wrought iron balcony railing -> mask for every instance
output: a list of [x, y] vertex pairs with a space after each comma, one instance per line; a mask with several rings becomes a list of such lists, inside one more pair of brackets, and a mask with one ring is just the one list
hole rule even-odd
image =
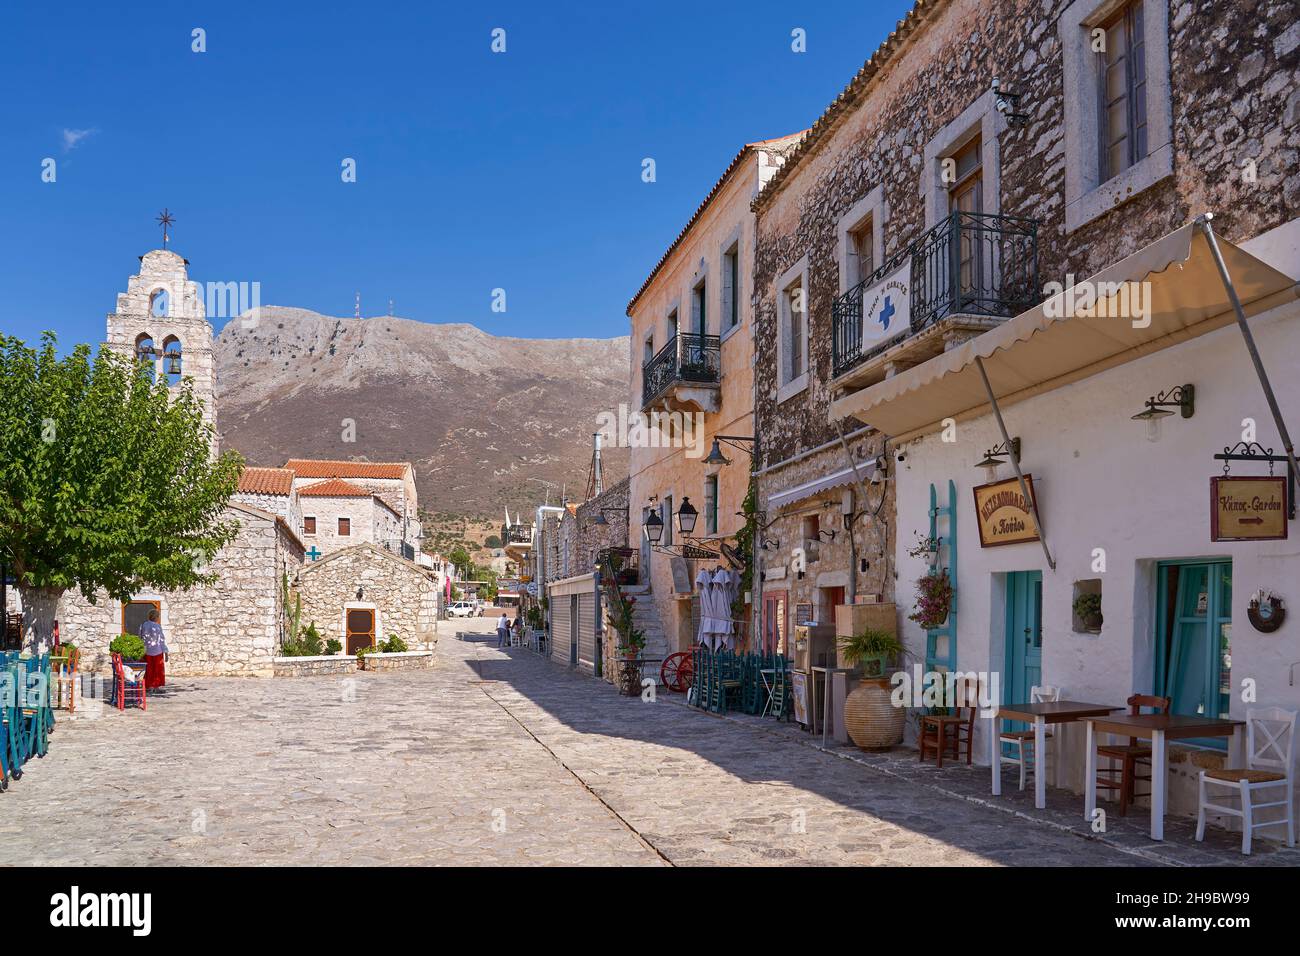
[[[956, 313], [1010, 318], [1041, 301], [1037, 262], [1037, 220], [984, 213], [954, 212], [899, 252], [873, 274], [835, 300], [832, 312], [833, 338], [833, 375], [837, 377], [891, 346]], [[865, 350], [863, 346], [863, 294], [897, 270], [910, 258], [910, 327], [898, 336]]]
[[509, 528], [506, 534], [506, 543], [511, 544], [530, 544], [532, 540], [532, 529], [530, 525], [516, 525]]
[[678, 333], [652, 358], [643, 365], [643, 407], [648, 405], [663, 394], [672, 385], [681, 383], [702, 384], [718, 384], [720, 380], [720, 337], [693, 333]]

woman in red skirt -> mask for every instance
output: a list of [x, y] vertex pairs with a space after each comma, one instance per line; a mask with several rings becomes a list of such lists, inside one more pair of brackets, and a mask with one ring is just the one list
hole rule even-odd
[[159, 612], [154, 608], [148, 612], [148, 620], [141, 625], [139, 635], [144, 642], [146, 655], [145, 683], [146, 691], [165, 685], [165, 662], [167, 651], [163, 630], [158, 622]]

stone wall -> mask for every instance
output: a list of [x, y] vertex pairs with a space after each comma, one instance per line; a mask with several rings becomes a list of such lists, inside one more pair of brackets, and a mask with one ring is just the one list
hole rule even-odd
[[[314, 516], [316, 520], [316, 533], [302, 535], [309, 548], [313, 544], [325, 555], [363, 543], [377, 543], [401, 538], [401, 520], [391, 509], [370, 497], [340, 497], [306, 496], [301, 498], [300, 509], [303, 516]], [[350, 519], [350, 534], [341, 536], [338, 531], [338, 521], [340, 517]]]
[[[561, 515], [557, 528], [559, 564], [555, 578], [564, 578], [590, 573], [594, 570], [598, 553], [605, 548], [625, 547], [628, 539], [627, 512], [629, 479], [624, 479], [599, 495]], [[594, 524], [594, 520], [603, 513], [606, 524]]]
[[[174, 336], [180, 343], [181, 375], [193, 379], [193, 393], [202, 403], [204, 421], [215, 426], [217, 416], [215, 394], [215, 364], [212, 347], [212, 329], [206, 318], [205, 304], [199, 285], [189, 279], [184, 258], [171, 250], [152, 250], [140, 258], [140, 273], [129, 277], [127, 291], [118, 294], [115, 312], [107, 317], [106, 343], [112, 350], [133, 357], [137, 339], [142, 333], [149, 335], [155, 348], [161, 350], [166, 340]], [[151, 315], [154, 295], [166, 292], [168, 305], [166, 316]], [[154, 359], [156, 375], [161, 378], [166, 375], [167, 361], [160, 355]], [[217, 445], [217, 435], [213, 434], [213, 451]]]
[[297, 576], [296, 591], [303, 599], [303, 625], [314, 622], [323, 639], [335, 639], [345, 645], [344, 610], [349, 605], [374, 608], [376, 612], [376, 639], [381, 641], [394, 634], [402, 638], [411, 649], [432, 649], [437, 640], [437, 616], [438, 584], [434, 575], [413, 563], [367, 543], [342, 550], [318, 561], [305, 564]]
[[[359, 672], [357, 657], [350, 655], [339, 655], [298, 657], [277, 657], [273, 659], [274, 677], [311, 677], [354, 674]], [[435, 666], [436, 660], [432, 651], [410, 651], [394, 653], [376, 653], [366, 655], [366, 672], [431, 669]]]
[[[786, 628], [792, 625], [797, 604], [811, 604], [815, 618], [833, 624], [833, 612], [826, 589], [844, 588], [844, 599], [894, 601], [893, 549], [895, 495], [893, 482], [866, 486], [865, 494], [853, 483], [835, 487], [778, 509], [766, 505], [771, 496], [849, 467], [848, 461], [838, 444], [760, 477], [760, 507], [767, 508], [769, 524], [761, 537], [770, 545], [760, 553], [763, 594], [786, 591]], [[848, 442], [858, 464], [875, 457], [881, 446], [880, 435], [872, 433]], [[814, 543], [804, 539], [807, 518], [816, 517], [820, 532], [835, 532], [833, 540], [821, 534]], [[843, 505], [845, 493], [850, 494], [853, 517], [851, 538], [844, 530]]]
[[[161, 622], [169, 649], [168, 671], [178, 675], [230, 675], [271, 676], [271, 659], [278, 647], [282, 622], [281, 575], [287, 570], [293, 576], [301, 562], [301, 549], [270, 515], [239, 505], [231, 505], [224, 518], [238, 520], [241, 526], [235, 541], [217, 553], [208, 569], [218, 577], [215, 585], [174, 592], [146, 590], [133, 595], [134, 600], [157, 600], [161, 606]], [[82, 652], [83, 665], [87, 670], [107, 668], [109, 642], [122, 632], [122, 606], [101, 591], [93, 605], [76, 592], [67, 592], [60, 601], [58, 613], [62, 639], [76, 644]]]

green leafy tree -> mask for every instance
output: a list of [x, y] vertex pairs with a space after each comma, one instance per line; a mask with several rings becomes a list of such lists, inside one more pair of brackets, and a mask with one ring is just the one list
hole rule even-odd
[[457, 544], [449, 553], [448, 558], [452, 564], [460, 574], [463, 580], [469, 578], [473, 567], [472, 559], [467, 549], [461, 544]]
[[501, 539], [496, 535], [488, 535], [484, 542], [484, 547], [491, 549], [498, 549], [502, 547]]
[[154, 383], [134, 361], [102, 346], [94, 359], [84, 343], [60, 359], [53, 333], [46, 332], [38, 349], [16, 338], [0, 335], [0, 547], [17, 580], [25, 615], [24, 630], [28, 640], [49, 639], [60, 596], [75, 587], [92, 603], [101, 588], [114, 600], [126, 600], [143, 588], [184, 589], [216, 580], [205, 568], [219, 549], [234, 539], [239, 524], [222, 518], [223, 510], [236, 485], [243, 461], [234, 453], [210, 456], [212, 431], [188, 382], [170, 394], [164, 379]]

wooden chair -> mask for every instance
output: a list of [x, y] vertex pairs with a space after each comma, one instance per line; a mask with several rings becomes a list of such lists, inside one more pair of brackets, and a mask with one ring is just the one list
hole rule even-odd
[[133, 682], [126, 679], [126, 669], [121, 654], [112, 653], [112, 663], [115, 687], [115, 699], [119, 710], [124, 710], [128, 699], [134, 700], [141, 709], [147, 709], [146, 690], [142, 673]]
[[[1219, 815], [1239, 816], [1242, 820], [1242, 854], [1250, 855], [1253, 829], [1286, 824], [1286, 846], [1295, 846], [1293, 809], [1294, 789], [1294, 757], [1296, 712], [1275, 707], [1247, 710], [1247, 769], [1202, 770], [1199, 775], [1199, 801], [1196, 840], [1203, 841], [1207, 810]], [[1207, 787], [1225, 787], [1228, 796], [1236, 789], [1240, 798], [1240, 808], [1209, 803]], [[1278, 820], [1255, 821], [1254, 811], [1276, 807], [1285, 808]], [[1254, 793], [1267, 789], [1284, 789], [1284, 794], [1273, 793], [1270, 803], [1254, 803]]]
[[[1140, 780], [1150, 782], [1150, 774], [1143, 776], [1138, 773], [1139, 766], [1150, 767], [1152, 750], [1150, 743], [1130, 737], [1127, 744], [1101, 743], [1096, 745], [1097, 756], [1112, 761], [1108, 767], [1098, 767], [1096, 785], [1100, 788], [1119, 791], [1120, 816], [1125, 816], [1129, 806], [1136, 798], [1136, 782]], [[1171, 698], [1136, 694], [1127, 699], [1131, 715], [1140, 715], [1146, 707], [1151, 713], [1168, 714], [1171, 704]]]
[[[1014, 755], [1002, 753], [999, 762], [1019, 765], [1019, 789], [1023, 791], [1026, 785], [1026, 776], [1027, 766], [1033, 763], [1035, 730], [1031, 726], [1028, 730], [1004, 731], [999, 734], [1001, 749], [1010, 748], [1014, 750]], [[1032, 686], [1030, 696], [1033, 703], [1060, 701], [1062, 693], [1060, 687], [1044, 686]], [[1052, 724], [1045, 731], [1045, 737], [1050, 740], [1053, 736]], [[1038, 773], [1036, 765], [1033, 772]]]
[[935, 751], [937, 767], [942, 768], [944, 752], [950, 741], [952, 758], [959, 761], [961, 748], [964, 743], [967, 765], [971, 765], [975, 718], [979, 709], [977, 687], [972, 687], [971, 682], [965, 681], [957, 688], [956, 703], [949, 714], [922, 715], [920, 719], [919, 758], [923, 763], [929, 750]]

